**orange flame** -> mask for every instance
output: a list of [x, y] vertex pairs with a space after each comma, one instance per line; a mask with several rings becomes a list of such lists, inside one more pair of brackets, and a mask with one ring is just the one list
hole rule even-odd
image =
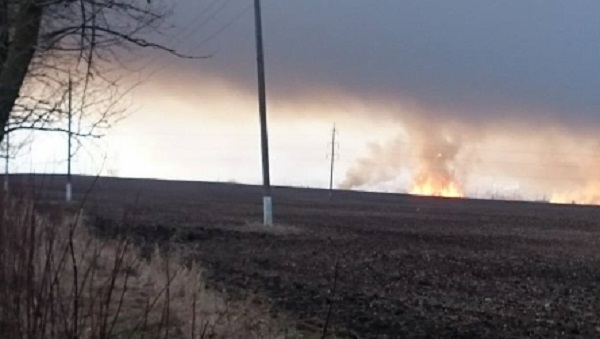
[[577, 204], [596, 205], [600, 205], [600, 189], [595, 186], [589, 186], [582, 190], [574, 192], [568, 193], [561, 193], [563, 194], [556, 193], [551, 196], [549, 200], [550, 203], [559, 204]]
[[557, 204], [564, 204], [569, 203], [568, 197], [566, 195], [562, 194], [554, 194], [550, 197], [549, 201], [550, 203]]
[[453, 198], [459, 198], [464, 197], [463, 191], [456, 182], [449, 178], [428, 174], [430, 175], [421, 175], [417, 177], [412, 187], [409, 191], [409, 193], [414, 195], [435, 196]]

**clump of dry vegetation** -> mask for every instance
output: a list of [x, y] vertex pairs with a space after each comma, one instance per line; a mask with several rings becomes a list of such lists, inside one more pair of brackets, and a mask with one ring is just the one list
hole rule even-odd
[[107, 239], [95, 236], [88, 231], [80, 213], [62, 211], [51, 216], [39, 214], [33, 201], [4, 201], [1, 206], [0, 241], [0, 338], [40, 338], [280, 338], [290, 336], [279, 322], [268, 316], [268, 309], [247, 301], [229, 301], [222, 294], [206, 288], [197, 265], [184, 265], [178, 260], [156, 250], [149, 258], [142, 258], [130, 241], [123, 237]]
[[267, 233], [275, 235], [295, 235], [300, 234], [304, 231], [299, 227], [277, 223], [267, 227], [265, 227], [263, 223], [252, 221], [246, 221], [246, 223], [240, 226], [221, 226], [220, 229], [230, 230], [235, 231], [241, 232], [258, 233]]

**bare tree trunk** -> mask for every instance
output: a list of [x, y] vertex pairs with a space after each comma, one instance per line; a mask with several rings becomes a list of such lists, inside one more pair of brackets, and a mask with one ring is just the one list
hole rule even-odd
[[10, 26], [8, 8], [8, 0], [0, 0], [0, 68], [1, 70], [4, 63], [8, 52], [9, 38], [9, 28]]
[[[120, 95], [113, 80], [104, 77], [102, 64], [107, 65], [118, 61], [119, 51], [132, 46], [158, 49], [179, 57], [192, 58], [206, 58], [183, 55], [172, 49], [142, 38], [142, 34], [155, 32], [160, 28], [167, 10], [156, 3], [162, 1], [122, 0], [0, 0], [0, 143], [7, 130], [62, 131], [61, 122], [66, 115], [62, 106], [65, 91], [67, 75], [74, 71], [80, 75], [77, 82], [81, 87], [78, 115], [79, 123], [85, 115], [85, 127], [79, 126], [82, 131], [77, 137], [100, 136], [94, 133], [95, 129], [108, 128], [122, 110], [115, 106]], [[102, 62], [98, 64], [94, 59], [103, 57]], [[99, 95], [94, 100], [88, 100], [92, 95]]]
[[[42, 18], [43, 8], [39, 5], [38, 0], [22, 0], [18, 9], [14, 24], [15, 32], [4, 61], [0, 66], [0, 142], [3, 140], [5, 127], [7, 123], [14, 105], [19, 95], [20, 89], [23, 83], [27, 73], [29, 65], [35, 53]], [[3, 0], [1, 4], [5, 6], [7, 1]], [[8, 21], [5, 27], [9, 28]], [[8, 20], [8, 15], [3, 19]], [[0, 22], [3, 26], [5, 22]]]

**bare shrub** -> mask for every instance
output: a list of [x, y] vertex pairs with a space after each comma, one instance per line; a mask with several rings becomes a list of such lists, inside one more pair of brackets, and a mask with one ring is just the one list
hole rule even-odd
[[276, 235], [295, 235], [300, 234], [305, 231], [297, 226], [282, 224], [277, 223], [270, 226], [265, 226], [263, 223], [254, 221], [247, 221], [241, 225], [223, 225], [215, 226], [221, 229], [231, 231], [254, 233], [264, 233]]
[[269, 317], [265, 308], [243, 301], [228, 301], [225, 296], [206, 288], [198, 265], [183, 266], [179, 261], [156, 250], [149, 260], [143, 259], [127, 238], [106, 239], [94, 236], [87, 231], [79, 213], [62, 212], [52, 218], [39, 216], [34, 202], [5, 201], [2, 210], [0, 229], [0, 337], [7, 338], [219, 338], [276, 338], [288, 336], [282, 324]]

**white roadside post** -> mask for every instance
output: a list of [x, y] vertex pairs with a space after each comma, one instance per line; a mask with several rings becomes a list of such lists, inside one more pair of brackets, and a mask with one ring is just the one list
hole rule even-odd
[[272, 226], [273, 224], [272, 201], [272, 197], [268, 196], [264, 196], [266, 197], [263, 197], [263, 213], [264, 219], [263, 221], [265, 226]]

